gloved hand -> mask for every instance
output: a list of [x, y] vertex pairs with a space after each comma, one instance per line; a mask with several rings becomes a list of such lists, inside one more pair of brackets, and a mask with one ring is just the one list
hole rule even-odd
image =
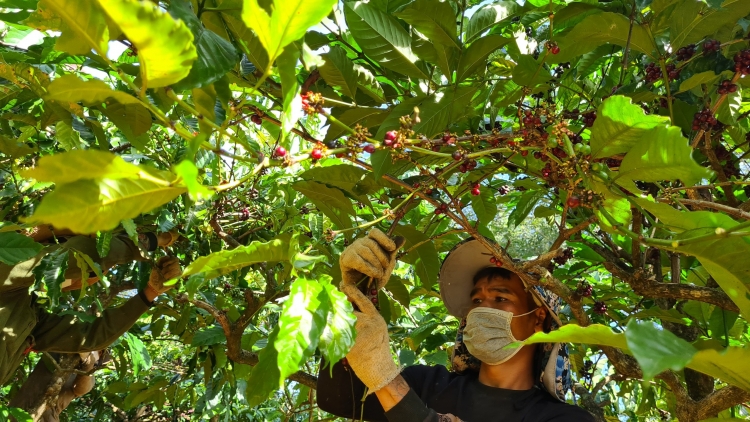
[[342, 285], [351, 285], [355, 286], [366, 276], [372, 277], [377, 283], [377, 289], [382, 288], [388, 281], [397, 261], [396, 257], [398, 251], [405, 241], [403, 237], [398, 236], [393, 239], [374, 227], [367, 236], [356, 240], [340, 255], [340, 266], [342, 273]]
[[354, 284], [341, 283], [340, 288], [354, 303], [361, 310], [354, 312], [357, 319], [355, 327], [357, 332], [354, 345], [346, 356], [348, 363], [357, 376], [369, 389], [369, 393], [377, 391], [384, 387], [400, 374], [400, 369], [394, 362], [389, 344], [389, 337], [386, 322], [375, 307]]
[[179, 277], [182, 273], [178, 259], [174, 257], [161, 257], [156, 265], [152, 270], [149, 278], [148, 287], [156, 293], [161, 294], [173, 288], [176, 284], [165, 285], [166, 282]]

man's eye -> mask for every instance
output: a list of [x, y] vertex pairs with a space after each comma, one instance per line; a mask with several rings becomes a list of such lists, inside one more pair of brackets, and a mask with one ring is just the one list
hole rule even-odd
[[473, 298], [475, 299], [472, 299], [472, 301], [474, 304], [478, 304], [481, 303], [481, 299], [477, 298]]
[[496, 298], [495, 296], [495, 301], [498, 302], [502, 302], [507, 301], [507, 299], [503, 297], [497, 296]]

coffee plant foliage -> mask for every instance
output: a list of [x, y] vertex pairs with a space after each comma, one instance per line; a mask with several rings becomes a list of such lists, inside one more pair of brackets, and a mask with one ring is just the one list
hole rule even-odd
[[[339, 361], [355, 338], [351, 305], [339, 291], [338, 255], [350, 242], [376, 227], [407, 239], [394, 276], [377, 296], [400, 364], [448, 365], [458, 324], [440, 302], [437, 278], [442, 256], [465, 237], [483, 235], [495, 262], [558, 294], [564, 301], [561, 330], [528, 340], [569, 342], [575, 388], [567, 398], [605, 420], [694, 420], [747, 417], [750, 397], [750, 187], [747, 155], [750, 150], [750, 2], [743, 0], [486, 0], [341, 1], [325, 0], [0, 0], [2, 31], [0, 55], [0, 261], [11, 265], [35, 255], [39, 248], [21, 232], [41, 223], [96, 237], [104, 251], [111, 235], [177, 230], [182, 238], [169, 249], [183, 263], [183, 280], [111, 348], [112, 361], [96, 372], [97, 387], [65, 410], [66, 420], [110, 420], [144, 414], [152, 420], [333, 420], [315, 405], [315, 379], [321, 359]], [[46, 276], [35, 290], [50, 312], [89, 316], [102, 306], [119, 304], [149, 277], [149, 262], [120, 265], [82, 292], [61, 293], [59, 279]], [[23, 370], [0, 392], [0, 412], [23, 383]], [[21, 369], [31, 370], [39, 357], [32, 354]]]

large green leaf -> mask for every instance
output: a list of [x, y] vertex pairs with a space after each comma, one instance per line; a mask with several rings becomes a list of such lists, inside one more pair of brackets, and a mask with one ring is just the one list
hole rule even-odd
[[459, 49], [462, 48], [458, 40], [455, 13], [449, 2], [436, 2], [432, 0], [416, 0], [405, 7], [395, 14], [395, 16], [407, 22], [433, 42], [437, 44], [447, 44]]
[[280, 382], [288, 376], [298, 371], [303, 364], [314, 354], [328, 318], [331, 305], [328, 294], [321, 283], [303, 278], [297, 278], [291, 287], [289, 297], [284, 303], [279, 320], [279, 333], [273, 344], [278, 353], [278, 365], [280, 373]]
[[[271, 16], [267, 11], [257, 0], [244, 0], [243, 4], [242, 19], [249, 28], [253, 29], [267, 52], [270, 65], [280, 55], [286, 46], [302, 38], [309, 28], [317, 24], [332, 11], [337, 0], [321, 0], [317, 1], [295, 0], [274, 0], [263, 4], [270, 6]], [[268, 69], [264, 69], [267, 74]]]
[[48, 296], [53, 304], [56, 305], [61, 295], [61, 286], [65, 279], [65, 273], [68, 267], [69, 257], [69, 252], [64, 246], [44, 255], [39, 265], [32, 270], [37, 284], [43, 283], [46, 289]]
[[76, 103], [81, 102], [87, 106], [93, 106], [107, 103], [110, 98], [121, 104], [141, 104], [138, 99], [124, 92], [114, 90], [104, 82], [96, 79], [84, 81], [74, 75], [65, 75], [56, 79], [49, 85], [47, 99], [70, 103]]
[[617, 95], [609, 98], [602, 103], [597, 112], [597, 117], [592, 128], [591, 141], [592, 157], [599, 158], [612, 156], [629, 151], [646, 133], [657, 127], [665, 127], [670, 122], [668, 117], [653, 115], [645, 115], [642, 108], [632, 103], [630, 98], [623, 96]]
[[465, 41], [470, 42], [497, 24], [508, 20], [516, 16], [526, 8], [513, 1], [509, 0], [502, 0], [486, 6], [474, 13], [466, 24], [464, 32], [465, 34]]
[[269, 67], [270, 63], [268, 55], [258, 36], [243, 23], [242, 19], [238, 16], [227, 14], [222, 14], [224, 21], [235, 37], [242, 51], [246, 55], [248, 59], [256, 68], [265, 70]]
[[8, 265], [14, 265], [32, 258], [42, 250], [42, 246], [30, 238], [21, 234], [14, 232], [2, 232], [0, 235], [0, 261]]
[[333, 46], [329, 52], [321, 56], [325, 60], [325, 64], [318, 68], [320, 74], [329, 85], [336, 87], [340, 87], [343, 94], [353, 99], [357, 90], [357, 74], [354, 68], [354, 63], [348, 58], [344, 49], [338, 46]]
[[277, 59], [277, 66], [282, 84], [283, 112], [281, 117], [282, 141], [286, 135], [303, 115], [300, 94], [300, 88], [296, 73], [296, 65], [300, 55], [300, 51], [296, 44], [289, 44], [284, 49]]
[[60, 146], [67, 151], [71, 151], [77, 149], [82, 149], [84, 144], [79, 134], [68, 121], [62, 120], [57, 122], [55, 127], [56, 131], [56, 138]]
[[197, 52], [197, 59], [193, 64], [187, 77], [179, 82], [175, 88], [181, 90], [203, 87], [212, 84], [220, 79], [235, 66], [239, 58], [238, 53], [231, 43], [210, 30], [206, 29], [194, 13], [190, 2], [186, 0], [171, 0], [168, 10], [172, 16], [185, 22], [193, 34], [195, 40], [194, 42]]
[[45, 196], [33, 214], [25, 220], [33, 224], [50, 224], [58, 228], [67, 228], [76, 233], [86, 234], [115, 229], [123, 219], [132, 218], [165, 204], [186, 191], [185, 187], [172, 185], [170, 181], [151, 176], [149, 179], [84, 179], [57, 186], [55, 190]]
[[427, 75], [415, 65], [417, 58], [411, 49], [411, 37], [395, 18], [379, 10], [374, 6], [364, 2], [346, 2], [344, 8], [347, 24], [352, 36], [367, 55], [383, 66], [405, 75], [420, 79], [428, 79]]
[[637, 360], [641, 367], [644, 379], [649, 380], [659, 373], [667, 369], [680, 370], [690, 362], [697, 351], [692, 345], [671, 332], [657, 326], [652, 322], [646, 322], [638, 323], [634, 318], [628, 323], [625, 335], [629, 349]]
[[131, 178], [138, 178], [142, 173], [148, 175], [145, 171], [137, 166], [126, 162], [120, 157], [109, 152], [97, 150], [81, 150], [45, 156], [40, 159], [36, 167], [22, 172], [23, 177], [33, 178], [41, 182], [50, 182], [58, 184], [70, 183], [82, 179], [106, 178], [110, 179]]
[[456, 81], [460, 82], [475, 72], [479, 67], [484, 65], [489, 54], [496, 50], [502, 48], [513, 39], [497, 35], [490, 35], [479, 39], [473, 42], [462, 54], [458, 64], [456, 76]]
[[13, 158], [19, 158], [32, 153], [36, 150], [23, 143], [18, 142], [14, 139], [12, 139], [2, 135], [0, 135], [0, 152]]
[[272, 392], [276, 390], [282, 385], [280, 379], [280, 373], [278, 365], [278, 353], [276, 349], [273, 345], [278, 334], [279, 330], [278, 325], [269, 335], [266, 347], [261, 350], [258, 355], [259, 362], [254, 366], [250, 375], [247, 380], [247, 388], [245, 394], [249, 406], [254, 407], [265, 401]]
[[[750, 255], [750, 245], [740, 237], [731, 236], [726, 238], [720, 238], [674, 247], [662, 247], [662, 248], [697, 257], [703, 266], [719, 285], [738, 307], [743, 317], [750, 318], [750, 266], [745, 258]], [[665, 204], [655, 203], [639, 198], [633, 198], [636, 202], [659, 219], [661, 223], [678, 232], [682, 233], [681, 238], [691, 237], [703, 234], [711, 234], [718, 228], [729, 229], [738, 224], [727, 215], [705, 211], [679, 211]]]
[[102, 56], [106, 56], [110, 38], [109, 29], [104, 15], [95, 0], [42, 0], [39, 4], [39, 10], [50, 10], [62, 20], [62, 33], [56, 44], [56, 49], [75, 55], [85, 55], [93, 49]]
[[313, 181], [301, 181], [292, 185], [293, 188], [304, 195], [340, 229], [344, 229], [352, 227], [350, 216], [356, 215], [350, 200], [346, 198], [341, 190], [329, 187], [322, 183]]
[[[415, 132], [423, 134], [429, 138], [431, 138], [443, 132], [453, 124], [458, 123], [462, 119], [472, 114], [471, 102], [473, 97], [476, 92], [476, 88], [469, 86], [462, 86], [455, 89], [451, 88], [440, 97], [434, 95], [427, 98], [420, 106], [420, 122], [413, 126]], [[405, 114], [411, 114], [410, 110], [409, 112]]]
[[357, 85], [358, 89], [379, 103], [385, 103], [384, 91], [374, 74], [368, 69], [355, 63], [354, 68], [357, 75]]
[[187, 277], [194, 274], [203, 273], [206, 279], [214, 278], [253, 264], [264, 262], [278, 262], [291, 260], [296, 252], [297, 245], [291, 234], [284, 234], [268, 242], [255, 241], [246, 246], [241, 246], [231, 250], [222, 250], [199, 258], [192, 262], [183, 272], [182, 276]]
[[480, 195], [475, 196], [471, 195], [471, 204], [478, 221], [487, 224], [495, 218], [498, 210], [494, 189], [481, 189]]
[[124, 104], [116, 103], [108, 106], [103, 112], [109, 119], [113, 123], [120, 129], [127, 140], [137, 148], [142, 149], [150, 142], [149, 137], [145, 135], [151, 128], [153, 120], [151, 114], [146, 107], [140, 104]]
[[320, 339], [319, 348], [325, 357], [327, 362], [335, 363], [345, 356], [354, 343], [355, 335], [354, 326], [356, 319], [353, 313], [353, 309], [352, 305], [344, 294], [337, 289], [330, 281], [330, 277], [326, 276], [319, 279], [330, 304], [330, 312], [328, 315], [327, 322]]
[[136, 336], [126, 332], [123, 336], [127, 343], [130, 354], [132, 367], [134, 375], [137, 377], [141, 371], [150, 369], [152, 366], [152, 360], [145, 345], [141, 339]]
[[437, 282], [438, 271], [440, 266], [440, 261], [437, 251], [433, 242], [427, 241], [429, 239], [423, 232], [412, 226], [406, 225], [399, 225], [393, 232], [405, 238], [404, 250], [409, 250], [414, 246], [422, 242], [422, 244], [409, 253], [403, 256], [402, 260], [414, 266], [415, 271], [421, 282], [422, 286], [428, 289]]
[[650, 56], [654, 48], [654, 42], [643, 25], [632, 25], [632, 34], [630, 21], [628, 17], [618, 13], [603, 12], [589, 15], [569, 32], [556, 40], [560, 49], [559, 55], [548, 55], [548, 59], [557, 62], [564, 62], [591, 51], [605, 43], [615, 44], [624, 47], [628, 45], [630, 49]]
[[184, 22], [174, 19], [156, 4], [149, 2], [133, 0], [98, 0], [99, 4], [133, 44], [137, 47], [141, 74], [145, 86], [152, 88], [162, 87], [174, 84], [187, 76], [197, 57], [193, 34]]
[[549, 73], [544, 67], [544, 63], [536, 60], [531, 55], [523, 55], [519, 57], [516, 65], [512, 71], [512, 81], [521, 86], [533, 87], [549, 82], [552, 78]]
[[697, 0], [681, 0], [675, 6], [670, 17], [669, 25], [671, 46], [674, 51], [683, 46], [700, 40], [707, 36], [715, 33], [725, 25], [734, 25], [738, 19], [750, 13], [750, 2], [743, 0], [727, 0], [722, 3], [720, 9], [708, 7], [704, 2]]
[[704, 178], [709, 179], [712, 172], [696, 163], [692, 158], [692, 150], [687, 139], [682, 134], [680, 128], [672, 126], [667, 128], [662, 126], [643, 133], [640, 138], [623, 159], [619, 169], [618, 180], [622, 178], [626, 180], [638, 180], [646, 182], [656, 182], [666, 180], [680, 180], [688, 186]]
[[719, 77], [715, 72], [711, 70], [699, 73], [693, 75], [689, 78], [684, 81], [680, 84], [678, 93], [684, 92], [700, 86], [704, 84], [709, 85], [713, 84]]

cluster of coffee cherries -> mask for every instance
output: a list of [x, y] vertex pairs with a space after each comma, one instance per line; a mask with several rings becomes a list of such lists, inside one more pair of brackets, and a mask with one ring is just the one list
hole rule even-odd
[[725, 95], [727, 94], [736, 92], [738, 88], [736, 84], [734, 84], [729, 80], [722, 80], [718, 86], [717, 92], [721, 95]]
[[712, 129], [718, 125], [718, 121], [714, 116], [710, 109], [704, 109], [694, 114], [694, 119], [692, 125], [693, 130], [701, 130], [707, 131]]
[[591, 379], [593, 375], [594, 366], [592, 362], [588, 359], [584, 361], [584, 365], [582, 369], [581, 370], [583, 378], [587, 379]]
[[593, 308], [594, 312], [600, 315], [606, 314], [607, 310], [607, 308], [606, 304], [602, 301], [596, 301]]
[[583, 282], [582, 282], [577, 286], [576, 293], [581, 296], [586, 297], [591, 297], [593, 293], [593, 286], [589, 283], [585, 281]]
[[473, 196], [477, 196], [481, 194], [480, 185], [481, 184], [477, 183], [472, 186], [471, 193]]
[[555, 257], [553, 260], [557, 265], [561, 266], [566, 264], [569, 260], [573, 258], [573, 249], [571, 248], [565, 248], [560, 256]]
[[539, 116], [535, 116], [531, 110], [524, 110], [524, 116], [522, 120], [524, 127], [529, 128], [535, 128], [541, 126], [542, 124], [541, 118]]
[[282, 146], [277, 146], [274, 151], [274, 157], [281, 158], [285, 157], [287, 153], [287, 150]]
[[321, 94], [310, 91], [301, 94], [301, 101], [302, 107], [304, 112], [310, 115], [322, 112], [324, 103], [323, 98]]
[[680, 61], [684, 61], [689, 59], [694, 55], [696, 51], [696, 47], [693, 43], [689, 45], [685, 46], [678, 49], [676, 53], [676, 60]]
[[583, 113], [581, 116], [583, 122], [586, 127], [592, 127], [597, 117], [597, 114], [595, 110], [593, 110], [586, 113]]
[[257, 114], [252, 114], [250, 117], [251, 122], [252, 122], [257, 125], [262, 125], [263, 120], [261, 116]]
[[717, 52], [720, 50], [721, 46], [720, 42], [717, 40], [709, 39], [705, 41], [704, 40], [703, 47], [704, 54], [708, 54], [713, 52]]
[[398, 149], [403, 145], [399, 141], [399, 136], [398, 131], [393, 130], [386, 132], [384, 138], [383, 145], [387, 147]]
[[490, 263], [496, 266], [497, 267], [501, 267], [503, 266], [502, 262], [493, 256], [493, 257], [490, 258]]
[[750, 75], [750, 50], [743, 50], [735, 55], [734, 59], [735, 65], [735, 71], [743, 75]]
[[456, 161], [463, 161], [459, 167], [459, 171], [465, 173], [469, 171], [473, 171], [478, 166], [478, 162], [474, 159], [470, 159], [466, 157], [465, 153], [459, 150], [457, 150], [452, 153], [452, 158]]
[[[660, 67], [655, 63], [651, 63], [645, 68], [646, 76], [645, 78], [647, 83], [652, 83], [657, 81], [662, 78], [662, 72]], [[670, 82], [680, 77], [681, 69], [678, 69], [674, 63], [670, 63], [666, 65], [666, 71]]]
[[446, 213], [448, 210], [448, 206], [446, 203], [442, 203], [435, 209], [434, 214], [436, 215], [440, 215]]

